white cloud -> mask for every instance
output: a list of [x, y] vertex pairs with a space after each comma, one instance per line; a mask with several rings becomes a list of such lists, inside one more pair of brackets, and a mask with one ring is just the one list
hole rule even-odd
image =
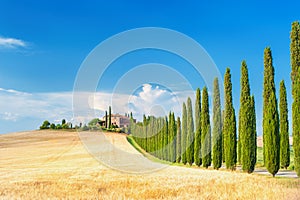
[[55, 120], [58, 118], [72, 118], [72, 93], [35, 93], [31, 94], [10, 89], [6, 89], [0, 88], [0, 120], [12, 121], [16, 121], [30, 118], [33, 119], [38, 119], [42, 120], [46, 119], [51, 120]]
[[[73, 99], [73, 92], [39, 93], [28, 93], [10, 89], [6, 89], [0, 88], [0, 122], [4, 123], [1, 128], [0, 132], [4, 132], [5, 124], [13, 123], [22, 124], [26, 124], [27, 127], [22, 126], [21, 128], [25, 130], [38, 128], [42, 121], [47, 119], [51, 122], [57, 123], [64, 118], [74, 124], [87, 123], [90, 119], [103, 116], [109, 105], [112, 105], [112, 112], [122, 114], [132, 112], [135, 118], [141, 120], [143, 115], [167, 115], [170, 110], [174, 112], [177, 116], [181, 116], [181, 109], [182, 103], [189, 96], [193, 99], [194, 92], [192, 91], [177, 92], [173, 93], [161, 87], [144, 84], [140, 91], [135, 94], [114, 94], [102, 92], [79, 92], [76, 96], [79, 100], [76, 106], [76, 99]], [[75, 109], [77, 105], [80, 109]]]
[[0, 47], [7, 48], [11, 48], [26, 47], [27, 45], [28, 44], [24, 41], [19, 39], [13, 38], [9, 38], [1, 37], [0, 35]]

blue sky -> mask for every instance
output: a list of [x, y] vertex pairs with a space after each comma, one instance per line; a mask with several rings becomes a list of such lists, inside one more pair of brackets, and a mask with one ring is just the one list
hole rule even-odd
[[[285, 1], [283, 5], [272, 1], [214, 1], [210, 3], [206, 1], [161, 1], [157, 0], [149, 1], [49, 1], [30, 1], [2, 0], [0, 10], [0, 133], [15, 131], [34, 129], [46, 118], [57, 122], [62, 118], [72, 119], [72, 92], [75, 79], [81, 64], [89, 53], [101, 42], [118, 33], [131, 29], [143, 27], [161, 27], [176, 30], [192, 38], [204, 47], [212, 58], [223, 76], [226, 67], [230, 66], [232, 73], [233, 87], [235, 108], [238, 112], [240, 66], [242, 59], [246, 60], [249, 68], [251, 89], [256, 99], [258, 126], [258, 132], [261, 128], [261, 114], [263, 74], [263, 51], [266, 46], [271, 46], [273, 53], [277, 89], [282, 78], [286, 81], [288, 91], [290, 91], [289, 35], [291, 23], [299, 18], [299, 1]], [[105, 84], [100, 84], [97, 91], [102, 104], [95, 106], [97, 113], [102, 113], [108, 101], [99, 94], [109, 93], [122, 74], [138, 64], [150, 62], [167, 63], [175, 68], [189, 80], [193, 89], [204, 86], [203, 82], [186, 63], [164, 52], [150, 51], [148, 52], [137, 52], [123, 57], [116, 61], [115, 67], [107, 70]], [[149, 92], [154, 96], [161, 93], [153, 86]], [[150, 87], [141, 85], [137, 97], [144, 91]], [[113, 108], [115, 112], [125, 112], [124, 108]], [[119, 100], [128, 99], [127, 94], [119, 94], [126, 95]], [[289, 104], [292, 96], [288, 93]], [[121, 70], [117, 66], [125, 66]]]

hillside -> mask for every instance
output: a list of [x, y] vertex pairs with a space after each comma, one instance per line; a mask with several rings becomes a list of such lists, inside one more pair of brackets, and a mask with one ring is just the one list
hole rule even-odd
[[[251, 175], [237, 172], [220, 171], [171, 166], [166, 167], [153, 173], [141, 174], [132, 174], [117, 171], [103, 165], [87, 152], [76, 132], [56, 131], [35, 131], [0, 135], [0, 152], [1, 156], [0, 165], [0, 199], [45, 199], [49, 198], [70, 199], [190, 199], [300, 199], [300, 183], [299, 179], [272, 178], [268, 176]], [[132, 154], [135, 159], [126, 158], [126, 163], [138, 169], [147, 165], [146, 159], [127, 142], [125, 135], [106, 133], [105, 137], [121, 151]], [[118, 153], [107, 150], [105, 154], [117, 160], [121, 160]], [[96, 142], [89, 144], [96, 147], [100, 145]], [[81, 133], [87, 135], [102, 133]]]

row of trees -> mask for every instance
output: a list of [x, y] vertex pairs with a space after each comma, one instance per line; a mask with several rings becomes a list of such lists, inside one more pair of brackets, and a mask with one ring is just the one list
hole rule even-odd
[[61, 124], [57, 124], [51, 123], [47, 120], [44, 121], [40, 127], [41, 131], [43, 129], [72, 129], [73, 127], [72, 128], [72, 123], [67, 123], [65, 119], [63, 119]]
[[[238, 131], [237, 137], [237, 126], [235, 112], [232, 99], [232, 86], [230, 68], [226, 69], [224, 80], [225, 104], [224, 110], [221, 109], [219, 83], [217, 77], [214, 81], [213, 104], [213, 123], [211, 128], [210, 120], [208, 92], [205, 86], [202, 91], [202, 100], [200, 88], [196, 89], [195, 110], [193, 114], [191, 99], [189, 98], [183, 103], [182, 112], [182, 122], [178, 116], [176, 122], [174, 114], [170, 112], [169, 117], [162, 118], [148, 117], [144, 116], [143, 123], [131, 124], [131, 133], [138, 144], [148, 152], [161, 159], [167, 160], [171, 162], [181, 162], [187, 164], [208, 167], [212, 164], [215, 169], [219, 169], [224, 161], [227, 169], [235, 169], [237, 162], [241, 164], [243, 171], [251, 173], [255, 170], [257, 143], [255, 102], [254, 95], [251, 95], [249, 80], [248, 68], [245, 60], [241, 65], [241, 73], [240, 84], [241, 86]], [[280, 94], [279, 111], [278, 106], [274, 76], [275, 75], [271, 50], [268, 46], [264, 51], [264, 74], [263, 105], [263, 140], [264, 144], [263, 148], [264, 164], [268, 171], [274, 176], [278, 171], [280, 167], [287, 168], [290, 163], [290, 152], [288, 120], [288, 110], [285, 84], [283, 80], [280, 83]], [[295, 169], [299, 177], [300, 174], [300, 71], [300, 29], [299, 22], [292, 23], [291, 42], [292, 88], [293, 100], [293, 130], [295, 158]]]

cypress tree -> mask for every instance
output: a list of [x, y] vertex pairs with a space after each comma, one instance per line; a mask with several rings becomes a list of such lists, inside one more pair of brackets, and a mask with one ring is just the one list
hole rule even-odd
[[168, 146], [169, 142], [168, 139], [169, 141], [168, 136], [168, 126], [169, 122], [168, 121], [168, 117], [165, 117], [165, 122], [163, 131], [164, 143], [163, 147], [164, 151], [163, 154], [163, 158], [164, 160], [168, 160]]
[[225, 160], [225, 154], [224, 145], [225, 147], [224, 142], [224, 118], [225, 120], [224, 115], [224, 108], [222, 111], [222, 161], [224, 164]]
[[250, 88], [248, 75], [248, 71], [247, 64], [243, 60], [241, 68], [241, 92], [240, 99], [239, 122], [239, 143], [238, 150], [240, 162], [241, 162], [243, 171], [250, 173], [254, 171], [256, 160], [256, 146], [256, 130], [253, 129], [253, 125], [254, 101], [254, 96], [253, 99], [250, 95]]
[[291, 64], [292, 72], [291, 70], [292, 92], [293, 99], [292, 110], [292, 120], [293, 128], [292, 126], [293, 134], [293, 138], [294, 158], [294, 162], [295, 170], [299, 178], [300, 176], [300, 94], [300, 40], [300, 25], [298, 21], [296, 21], [292, 23], [292, 28], [290, 36], [291, 40], [290, 49], [291, 53]]
[[176, 128], [175, 117], [174, 113], [170, 113], [169, 124], [169, 135], [170, 133], [169, 138], [170, 138], [169, 143], [170, 148], [169, 153], [169, 161], [171, 162], [175, 162], [176, 160]]
[[236, 142], [236, 122], [235, 111], [233, 107], [232, 96], [232, 86], [230, 69], [228, 68], [227, 67], [224, 79], [225, 102], [224, 119], [224, 144], [225, 158], [226, 168], [229, 169], [234, 170], [236, 165], [237, 158], [236, 149], [237, 145]]
[[187, 151], [186, 147], [187, 133], [187, 112], [186, 105], [183, 101], [182, 116], [182, 129], [181, 146], [182, 162], [184, 164], [188, 163], [187, 162], [186, 154], [187, 152], [185, 151]]
[[283, 168], [287, 168], [290, 164], [290, 154], [289, 139], [289, 135], [288, 116], [288, 111], [287, 102], [286, 89], [284, 81], [282, 80], [280, 83], [280, 107], [279, 105], [280, 113], [280, 159], [281, 167]]
[[279, 119], [277, 107], [277, 103], [275, 86], [274, 77], [274, 69], [272, 61], [272, 57], [271, 48], [267, 47], [264, 52], [264, 87], [263, 96], [264, 100], [263, 111], [263, 136], [264, 158], [264, 162], [267, 169], [273, 176], [278, 172], [280, 163], [280, 147], [279, 124]]
[[111, 129], [112, 128], [111, 119], [111, 106], [109, 106], [109, 111], [108, 124], [108, 128]]
[[194, 124], [193, 120], [192, 103], [190, 97], [188, 97], [187, 102], [187, 144], [187, 153], [186, 155], [187, 161], [191, 166], [194, 161]]
[[213, 130], [212, 134], [213, 142], [213, 163], [214, 169], [218, 169], [221, 167], [222, 163], [222, 133], [221, 114], [221, 108], [220, 95], [218, 78], [215, 78], [214, 82], [213, 111]]
[[176, 162], [179, 163], [180, 163], [181, 159], [181, 124], [180, 117], [177, 117], [177, 132], [176, 147]]
[[198, 167], [199, 166], [202, 164], [201, 151], [201, 97], [200, 90], [198, 87], [196, 91], [195, 109], [195, 120], [196, 130], [195, 134], [194, 151], [194, 157], [195, 163]]
[[172, 144], [173, 138], [172, 139], [173, 131], [173, 127], [172, 114], [170, 110], [169, 115], [168, 131], [168, 142], [169, 140], [168, 147], [168, 156], [167, 160], [171, 162], [172, 162], [172, 154], [173, 148]]
[[257, 159], [257, 140], [256, 123], [256, 118], [255, 101], [253, 94], [251, 97], [251, 103], [250, 101], [251, 109], [251, 121], [252, 129], [251, 127], [252, 133], [250, 148], [251, 155], [250, 160], [250, 168], [252, 173], [254, 170]]
[[208, 92], [206, 87], [205, 86], [202, 92], [202, 101], [201, 120], [201, 147], [202, 161], [203, 167], [208, 168], [211, 164], [211, 131], [210, 122], [209, 109]]
[[107, 111], [105, 111], [105, 128], [108, 128], [107, 123], [108, 125], [108, 118]]
[[143, 118], [143, 134], [142, 138], [143, 142], [143, 147], [145, 151], [148, 151], [147, 146], [147, 119], [144, 113]]

